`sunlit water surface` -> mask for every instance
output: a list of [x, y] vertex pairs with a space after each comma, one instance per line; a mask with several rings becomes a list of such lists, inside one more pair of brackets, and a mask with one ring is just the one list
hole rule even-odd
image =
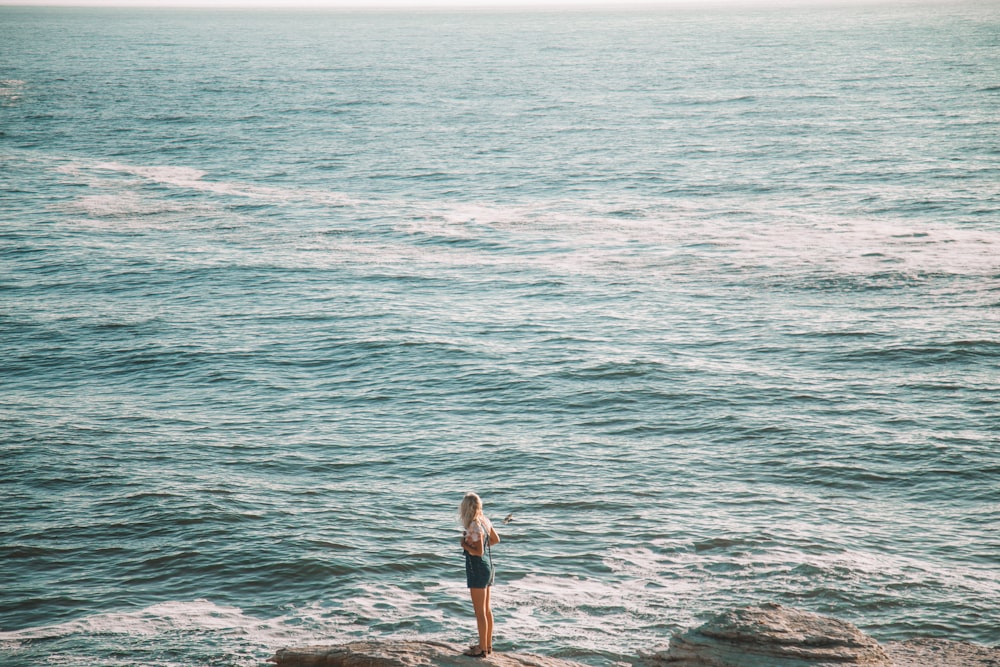
[[374, 636], [473, 639], [454, 510], [465, 490], [480, 492], [494, 521], [514, 513], [495, 552], [498, 646], [607, 665], [666, 642], [670, 634], [736, 604], [776, 601], [850, 620], [883, 641], [925, 635], [1000, 643], [1000, 454], [1000, 6], [953, 4], [850, 9], [536, 13], [249, 13], [0, 8], [0, 658], [4, 665], [255, 665], [280, 646]]

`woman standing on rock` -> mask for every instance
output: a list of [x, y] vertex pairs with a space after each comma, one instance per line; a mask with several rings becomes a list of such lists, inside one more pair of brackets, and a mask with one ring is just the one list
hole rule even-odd
[[476, 494], [471, 492], [466, 494], [460, 505], [459, 514], [464, 530], [461, 544], [465, 552], [466, 577], [475, 612], [480, 643], [469, 648], [465, 654], [477, 657], [489, 655], [492, 651], [493, 617], [490, 605], [490, 593], [494, 575], [491, 554], [488, 561], [484, 556], [491, 546], [499, 543], [500, 539], [489, 520], [483, 515], [481, 498]]

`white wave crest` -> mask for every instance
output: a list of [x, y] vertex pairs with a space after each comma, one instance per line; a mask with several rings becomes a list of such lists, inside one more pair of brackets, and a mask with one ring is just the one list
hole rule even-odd
[[0, 82], [0, 99], [10, 103], [20, 99], [22, 89], [25, 85], [25, 81], [14, 79], [2, 79]]
[[284, 201], [307, 200], [328, 205], [341, 206], [358, 204], [359, 200], [340, 193], [258, 185], [237, 182], [204, 180], [208, 172], [191, 167], [175, 166], [153, 166], [131, 165], [114, 162], [102, 162], [93, 166], [94, 170], [108, 171], [129, 174], [157, 183], [174, 187], [226, 195], [283, 202]]
[[354, 624], [343, 616], [317, 603], [289, 609], [285, 614], [272, 618], [260, 618], [249, 615], [237, 607], [217, 604], [204, 598], [185, 601], [167, 601], [136, 610], [93, 614], [68, 622], [13, 631], [0, 631], [0, 650], [17, 651], [36, 640], [82, 639], [88, 642], [100, 636], [105, 644], [132, 643], [138, 640], [141, 645], [173, 641], [178, 637], [209, 636], [227, 646], [239, 646], [256, 652], [271, 650], [297, 643], [334, 642], [357, 636], [367, 631], [367, 627]]
[[191, 601], [174, 601], [157, 604], [137, 611], [102, 613], [55, 625], [36, 627], [16, 631], [0, 632], [0, 642], [19, 642], [41, 639], [54, 639], [75, 635], [106, 635], [111, 634], [151, 636], [171, 631], [194, 631], [201, 630], [243, 633], [247, 627], [259, 626], [262, 622], [246, 616], [239, 608], [222, 606], [203, 599]]

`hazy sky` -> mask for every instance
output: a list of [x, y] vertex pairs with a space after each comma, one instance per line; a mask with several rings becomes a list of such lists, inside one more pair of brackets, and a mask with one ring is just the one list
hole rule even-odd
[[104, 6], [137, 7], [167, 7], [171, 6], [192, 7], [267, 7], [286, 8], [293, 7], [312, 8], [335, 7], [370, 8], [429, 7], [570, 7], [574, 6], [587, 7], [599, 6], [612, 7], [641, 6], [651, 7], [659, 6], [738, 5], [774, 5], [783, 6], [869, 4], [879, 0], [618, 0], [511, 0], [0, 0], [0, 5]]

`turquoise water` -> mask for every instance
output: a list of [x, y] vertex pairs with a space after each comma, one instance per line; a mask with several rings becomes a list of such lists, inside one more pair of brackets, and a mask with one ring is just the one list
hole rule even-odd
[[455, 516], [462, 493], [478, 490], [495, 522], [513, 512], [495, 551], [497, 645], [610, 666], [727, 606], [772, 600], [850, 620], [883, 641], [928, 635], [1000, 644], [1000, 215], [1000, 6], [985, 3], [786, 10], [734, 9], [639, 12], [200, 12], [0, 8], [0, 658], [4, 665], [255, 665], [280, 646], [373, 636], [474, 637]]

